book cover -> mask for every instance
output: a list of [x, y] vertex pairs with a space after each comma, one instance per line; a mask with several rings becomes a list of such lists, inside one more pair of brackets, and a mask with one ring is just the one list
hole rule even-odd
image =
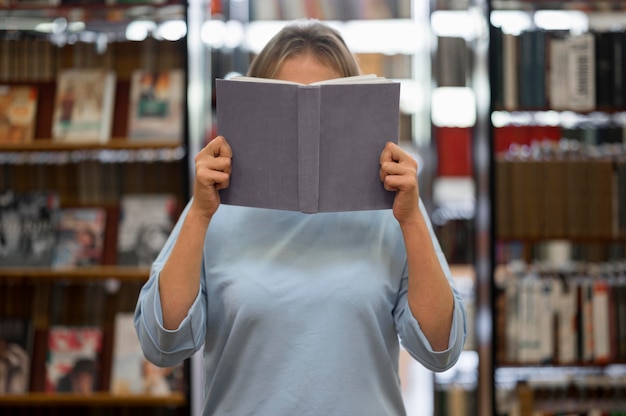
[[97, 326], [78, 326], [52, 325], [49, 330], [46, 369], [46, 380], [45, 391], [50, 392], [68, 392], [80, 394], [89, 394], [99, 389], [98, 380], [100, 356], [102, 348], [102, 329]]
[[106, 219], [106, 209], [97, 207], [84, 207], [80, 208], [65, 208], [61, 209], [57, 235], [57, 242], [52, 265], [56, 267], [65, 267], [98, 265], [102, 263], [103, 247]]
[[0, 376], [0, 396], [10, 394], [22, 394], [28, 392], [30, 383], [32, 356], [33, 328], [30, 319], [26, 318], [22, 318], [0, 317]]
[[246, 206], [299, 211], [308, 213], [392, 208], [394, 194], [384, 189], [379, 177], [379, 157], [386, 143], [390, 141], [397, 142], [399, 127], [399, 83], [372, 76], [349, 77], [308, 85], [304, 85], [282, 81], [243, 77], [216, 81], [217, 123], [218, 134], [225, 137], [234, 152], [230, 187], [221, 191], [222, 203]]
[[53, 192], [30, 192], [18, 193], [10, 190], [0, 193], [0, 267], [31, 266], [50, 266], [52, 261], [56, 242], [56, 228], [58, 223], [59, 207], [59, 196]]
[[116, 81], [115, 72], [104, 69], [64, 69], [58, 73], [52, 131], [53, 139], [58, 142], [101, 143], [108, 141], [110, 137]]
[[20, 86], [0, 85], [0, 143], [22, 143], [31, 142], [34, 136], [37, 108], [37, 88], [33, 86]]
[[183, 71], [179, 70], [156, 72], [141, 70], [137, 70], [132, 73], [131, 83], [128, 128], [128, 135], [131, 140], [164, 140], [178, 142], [182, 141], [183, 127], [183, 93], [185, 89]]
[[133, 312], [120, 312], [115, 315], [111, 380], [110, 392], [115, 395], [142, 394], [161, 396], [184, 391], [184, 368], [183, 363], [173, 367], [158, 367], [151, 363], [144, 357], [133, 322], [134, 316]]
[[117, 245], [118, 265], [150, 266], [163, 246], [175, 222], [177, 214], [177, 201], [175, 196], [167, 194], [126, 194], [120, 202], [120, 210]]

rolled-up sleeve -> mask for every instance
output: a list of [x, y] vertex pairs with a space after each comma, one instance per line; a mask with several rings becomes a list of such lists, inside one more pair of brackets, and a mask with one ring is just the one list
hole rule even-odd
[[163, 325], [161, 302], [159, 291], [159, 279], [161, 270], [167, 259], [175, 242], [188, 208], [186, 208], [151, 268], [150, 278], [141, 289], [135, 309], [134, 323], [145, 357], [156, 365], [165, 367], [175, 365], [190, 357], [201, 348], [204, 342], [206, 329], [206, 319], [203, 304], [205, 297], [205, 291], [203, 283], [187, 315], [176, 330], [167, 330]]
[[440, 351], [434, 351], [428, 340], [424, 334], [418, 322], [412, 314], [407, 304], [403, 309], [398, 310], [395, 317], [399, 335], [402, 344], [409, 354], [428, 369], [432, 371], [439, 372], [444, 371], [452, 367], [457, 361], [463, 349], [466, 336], [465, 307], [461, 298], [455, 294], [454, 301], [454, 309], [451, 327], [447, 349]]
[[[451, 368], [458, 360], [463, 349], [467, 335], [466, 310], [464, 302], [455, 285], [446, 259], [430, 223], [428, 222], [431, 237], [441, 267], [445, 274], [453, 292], [454, 306], [452, 321], [447, 349], [440, 351], [434, 351], [416, 319], [413, 315], [408, 304], [408, 269], [405, 265], [394, 311], [394, 318], [399, 337], [402, 344], [409, 354], [431, 371], [441, 372]], [[420, 207], [425, 215], [425, 210], [420, 201]]]

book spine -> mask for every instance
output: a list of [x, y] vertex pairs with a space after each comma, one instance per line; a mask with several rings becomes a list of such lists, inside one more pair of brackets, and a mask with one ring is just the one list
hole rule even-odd
[[519, 60], [518, 56], [519, 40], [516, 36], [509, 34], [504, 34], [503, 39], [503, 70], [504, 106], [506, 110], [516, 110], [519, 106], [519, 90], [518, 86], [519, 70]]
[[299, 177], [298, 188], [299, 210], [306, 213], [313, 213], [318, 211], [319, 203], [319, 166], [320, 162], [319, 158], [320, 152], [320, 88], [312, 87], [298, 89], [298, 173]]
[[562, 110], [567, 108], [569, 104], [568, 93], [568, 86], [567, 47], [566, 41], [562, 38], [550, 37], [548, 42], [549, 70], [549, 78], [550, 80], [548, 90], [550, 108], [554, 110]]
[[612, 43], [612, 33], [608, 32], [598, 32], [593, 34], [595, 43], [595, 63], [596, 69], [595, 73], [596, 93], [596, 106], [600, 109], [605, 109], [610, 108], [613, 104], [613, 82], [614, 78], [613, 74], [614, 68], [613, 50]]
[[609, 324], [610, 320], [609, 305], [609, 286], [605, 278], [600, 278], [593, 281], [592, 304], [592, 314], [593, 324], [592, 328], [593, 334], [594, 356], [594, 361], [598, 363], [607, 363], [610, 358], [610, 352], [611, 348], [610, 341], [610, 331]]
[[592, 34], [588, 33], [568, 38], [568, 44], [569, 86], [570, 106], [571, 110], [584, 111], [594, 110], [596, 104], [595, 100], [596, 96], [595, 85], [595, 42]]

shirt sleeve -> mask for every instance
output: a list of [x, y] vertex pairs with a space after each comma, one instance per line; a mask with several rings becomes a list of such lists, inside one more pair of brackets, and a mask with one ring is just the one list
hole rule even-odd
[[396, 306], [394, 310], [394, 318], [399, 336], [402, 344], [409, 354], [427, 368], [432, 371], [440, 372], [448, 369], [456, 363], [463, 349], [467, 333], [466, 324], [466, 311], [464, 302], [453, 281], [449, 267], [423, 205], [420, 200], [420, 208], [427, 222], [433, 244], [440, 264], [447, 278], [453, 292], [454, 302], [454, 308], [451, 327], [447, 349], [440, 351], [434, 351], [416, 319], [413, 315], [408, 304], [408, 266], [404, 268]]
[[149, 279], [141, 289], [136, 306], [134, 316], [134, 323], [143, 352], [147, 359], [156, 365], [166, 367], [175, 365], [192, 356], [203, 345], [205, 336], [206, 320], [203, 304], [206, 300], [206, 292], [204, 286], [204, 279], [201, 278], [201, 288], [188, 313], [176, 330], [167, 330], [163, 325], [161, 301], [159, 291], [159, 279], [162, 268], [170, 254], [190, 205], [188, 204], [178, 221], [152, 266]]

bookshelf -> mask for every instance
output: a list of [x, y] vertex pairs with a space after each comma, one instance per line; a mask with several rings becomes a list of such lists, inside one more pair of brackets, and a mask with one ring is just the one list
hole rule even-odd
[[491, 111], [489, 115], [493, 179], [491, 183], [492, 201], [492, 242], [493, 390], [490, 395], [494, 414], [504, 415], [537, 411], [547, 414], [577, 413], [584, 414], [623, 412], [626, 364], [623, 348], [623, 300], [626, 241], [624, 230], [624, 151], [623, 59], [625, 2], [621, 1], [521, 1], [490, 1], [488, 12], [491, 24], [490, 47]]
[[[7, 319], [26, 322], [27, 371], [21, 384], [0, 385], [0, 412], [10, 414], [98, 414], [103, 413], [184, 415], [190, 413], [189, 363], [168, 380], [172, 390], [160, 396], [129, 387], [114, 387], [116, 317], [122, 313], [132, 313], [140, 289], [149, 276], [149, 266], [133, 259], [121, 261], [122, 225], [131, 214], [123, 202], [139, 197], [146, 219], [153, 210], [156, 216], [141, 225], [158, 218], [170, 227], [189, 197], [189, 132], [187, 126], [187, 39], [186, 35], [187, 5], [179, 2], [91, 2], [85, 3], [0, 1], [0, 107], [0, 176], [2, 251], [0, 255], [0, 338], [6, 338], [11, 327]], [[98, 236], [99, 252], [70, 265], [52, 266], [61, 237], [56, 228], [61, 213], [69, 209], [102, 209], [107, 219]], [[67, 364], [64, 356], [52, 362], [51, 343], [76, 342], [89, 336], [64, 333], [53, 339], [51, 333], [58, 328], [97, 329], [97, 349], [93, 359], [94, 367], [88, 393], [58, 391]], [[104, 69], [115, 75], [108, 91], [99, 92], [101, 82], [79, 83], [82, 71]], [[69, 113], [62, 115], [61, 91], [69, 85], [74, 90]], [[106, 136], [90, 139], [86, 127], [103, 120]], [[30, 87], [28, 107], [24, 105], [24, 95], [10, 95], [24, 86]], [[48, 205], [36, 208], [33, 201], [45, 194]], [[65, 85], [59, 76], [70, 69], [75, 70]], [[82, 349], [76, 356], [88, 356], [87, 344], [80, 344]], [[34, 212], [45, 212], [45, 217], [29, 217]], [[94, 99], [110, 94], [109, 102]], [[162, 242], [162, 234], [151, 241]], [[149, 203], [143, 197], [156, 197]], [[170, 205], [160, 205], [161, 199]]]

